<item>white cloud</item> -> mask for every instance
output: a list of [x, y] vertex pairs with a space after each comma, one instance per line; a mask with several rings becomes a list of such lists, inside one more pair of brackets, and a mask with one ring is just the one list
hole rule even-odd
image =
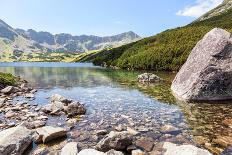
[[195, 3], [195, 5], [187, 6], [181, 10], [180, 10], [175, 14], [182, 16], [195, 17], [199, 17], [204, 14], [210, 10], [214, 8], [223, 2], [223, 0], [197, 0]]

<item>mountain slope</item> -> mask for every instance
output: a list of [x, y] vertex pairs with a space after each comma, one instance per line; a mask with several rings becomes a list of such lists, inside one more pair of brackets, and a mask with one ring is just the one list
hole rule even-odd
[[[126, 69], [133, 69], [156, 70], [178, 70], [183, 64], [186, 60], [189, 54], [198, 41], [209, 31], [213, 28], [218, 27], [223, 28], [231, 32], [232, 32], [232, 10], [230, 7], [227, 9], [225, 9], [217, 15], [211, 17], [207, 19], [202, 20], [198, 20], [184, 27], [168, 30], [154, 36], [147, 38], [141, 40], [133, 43], [109, 50], [104, 50], [95, 54], [92, 54], [84, 57], [81, 61], [91, 61], [96, 64], [99, 65], [115, 66]], [[229, 4], [232, 0], [227, 0], [215, 10], [221, 9], [219, 8]], [[211, 10], [211, 14], [215, 13]]]
[[16, 29], [17, 32], [26, 37], [53, 51], [64, 52], [82, 52], [94, 50], [100, 50], [106, 48], [118, 47], [118, 46], [135, 41], [139, 40], [141, 36], [139, 36], [133, 32], [128, 32], [113, 36], [103, 37], [82, 35], [80, 36], [72, 36], [71, 34], [67, 34], [63, 33], [54, 35], [48, 32], [37, 32], [31, 29], [30, 29], [26, 31], [20, 29]]
[[[31, 58], [35, 58], [40, 61], [46, 60], [54, 55], [50, 52], [60, 53], [64, 53], [63, 55], [71, 54], [69, 55], [72, 56], [77, 53], [95, 50], [101, 50], [107, 48], [119, 47], [119, 46], [139, 40], [142, 38], [133, 32], [128, 32], [117, 35], [105, 37], [91, 36], [84, 35], [80, 36], [73, 36], [70, 34], [65, 34], [63, 33], [54, 35], [48, 32], [37, 32], [31, 29], [26, 31], [22, 29], [15, 29], [10, 26], [6, 23], [0, 19], [0, 61], [21, 61], [34, 60]], [[48, 59], [51, 61], [54, 59]], [[57, 59], [58, 62], [61, 59]], [[56, 55], [57, 58], [59, 57]]]

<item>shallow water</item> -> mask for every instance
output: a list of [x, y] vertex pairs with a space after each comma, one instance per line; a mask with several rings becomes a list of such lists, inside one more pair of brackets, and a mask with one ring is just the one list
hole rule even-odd
[[[72, 98], [85, 104], [87, 108], [87, 114], [82, 118], [78, 118], [79, 120], [74, 129], [71, 130], [66, 140], [74, 140], [80, 142], [80, 147], [87, 148], [95, 145], [97, 141], [91, 132], [100, 129], [106, 129], [111, 130], [119, 126], [129, 127], [141, 132], [140, 137], [146, 137], [151, 139], [157, 143], [168, 141], [181, 144], [191, 144], [206, 148], [213, 152], [218, 154], [224, 150], [227, 146], [221, 146], [212, 141], [218, 136], [231, 136], [231, 128], [221, 123], [226, 119], [232, 119], [232, 104], [188, 104], [175, 101], [174, 97], [170, 94], [170, 84], [175, 75], [172, 73], [156, 73], [167, 81], [157, 85], [150, 85], [150, 86], [138, 84], [136, 78], [141, 72], [117, 71], [92, 66], [92, 64], [86, 63], [83, 64], [79, 63], [0, 63], [0, 72], [9, 72], [15, 75], [20, 76], [28, 81], [31, 86], [40, 90], [36, 93], [36, 99], [29, 102], [44, 105], [49, 104], [49, 97], [53, 94], [59, 94], [68, 98]], [[160, 132], [160, 128], [167, 123], [181, 130], [181, 133], [177, 135], [168, 135]], [[61, 117], [50, 117], [47, 124], [52, 125], [66, 126], [65, 116]]]

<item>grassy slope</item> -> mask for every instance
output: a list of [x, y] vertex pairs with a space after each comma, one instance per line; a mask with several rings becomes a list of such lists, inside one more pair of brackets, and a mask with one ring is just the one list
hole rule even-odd
[[16, 82], [16, 76], [15, 78], [12, 74], [2, 73], [0, 71], [0, 87], [3, 86], [10, 85], [14, 85]]
[[225, 13], [218, 16], [213, 17], [204, 21], [196, 22], [183, 27], [165, 31], [155, 36], [143, 39], [143, 40], [113, 49], [109, 50], [104, 50], [95, 54], [88, 55], [81, 59], [81, 61], [91, 61], [95, 64], [99, 65], [105, 63], [109, 66], [117, 66], [121, 68], [137, 69], [152, 70], [178, 70], [183, 64], [186, 60], [189, 54], [198, 41], [209, 31], [213, 28], [218, 27], [225, 29], [232, 32], [232, 10], [230, 10]]

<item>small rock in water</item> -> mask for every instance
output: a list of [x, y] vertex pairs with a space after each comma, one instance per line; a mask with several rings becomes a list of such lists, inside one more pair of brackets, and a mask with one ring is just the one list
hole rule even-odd
[[180, 133], [182, 131], [177, 128], [171, 125], [166, 125], [160, 128], [162, 129], [160, 131], [165, 134], [171, 134], [175, 135]]
[[131, 154], [132, 155], [146, 155], [146, 153], [140, 150], [133, 150]]
[[106, 152], [106, 155], [124, 155], [122, 152], [118, 151], [111, 149], [113, 150], [109, 150], [111, 151]]
[[77, 155], [78, 153], [77, 143], [75, 142], [70, 142], [66, 144], [62, 149], [60, 155]]
[[103, 152], [102, 152], [92, 149], [83, 149], [85, 150], [81, 150], [77, 155], [107, 155]]
[[59, 127], [46, 126], [41, 128], [36, 129], [36, 131], [39, 135], [40, 139], [44, 142], [42, 143], [47, 143], [47, 142], [52, 140], [58, 138], [66, 136], [67, 131], [63, 128]]
[[123, 132], [116, 132], [112, 131], [107, 135], [97, 144], [95, 148], [100, 151], [106, 152], [107, 151], [112, 150], [110, 149], [119, 150], [117, 151], [125, 150], [128, 146], [132, 144], [132, 135], [129, 133], [125, 131]]
[[143, 149], [149, 152], [152, 151], [152, 150], [154, 146], [154, 142], [153, 142], [150, 140], [145, 138], [141, 138], [143, 139], [140, 139], [135, 142], [136, 146], [138, 146], [138, 147]]
[[145, 73], [138, 76], [138, 81], [142, 83], [149, 82], [149, 83], [153, 83], [162, 81], [162, 79], [156, 75], [151, 73]]
[[165, 151], [164, 155], [212, 155], [209, 151], [199, 148], [196, 147], [191, 145], [181, 145], [179, 146], [175, 144], [169, 142], [165, 142], [163, 146], [164, 149], [166, 149], [166, 153]]

